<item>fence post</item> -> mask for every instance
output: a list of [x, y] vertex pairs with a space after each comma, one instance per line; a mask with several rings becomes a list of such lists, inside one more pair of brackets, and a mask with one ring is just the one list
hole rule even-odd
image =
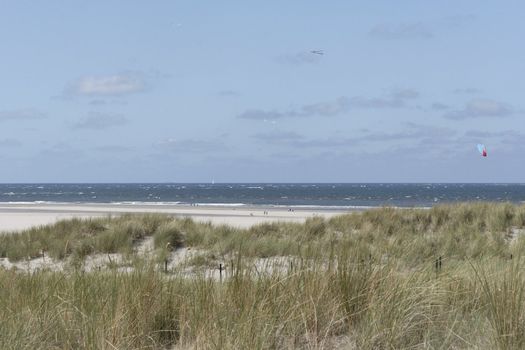
[[437, 274], [440, 270], [441, 272], [442, 266], [442, 256], [439, 256], [439, 257], [435, 259], [435, 268]]

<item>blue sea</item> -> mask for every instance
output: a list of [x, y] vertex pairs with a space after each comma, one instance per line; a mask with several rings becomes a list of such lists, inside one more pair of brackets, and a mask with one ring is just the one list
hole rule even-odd
[[488, 201], [525, 203], [525, 184], [441, 184], [357, 183], [348, 184], [338, 183], [222, 183], [218, 184], [176, 183], [92, 184], [49, 184], [0, 184], [0, 202], [21, 203], [92, 203], [185, 205], [189, 204], [208, 205], [218, 204], [235, 206], [250, 205], [333, 207], [366, 207], [385, 206], [412, 207], [429, 207], [437, 204], [470, 201]]

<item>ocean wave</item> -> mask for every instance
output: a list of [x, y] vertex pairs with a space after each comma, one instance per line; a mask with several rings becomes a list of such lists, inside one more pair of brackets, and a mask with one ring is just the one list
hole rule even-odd
[[31, 205], [50, 204], [63, 204], [65, 205], [70, 204], [81, 204], [78, 202], [66, 202], [46, 201], [3, 201], [5, 202], [0, 201], [0, 205]]
[[250, 205], [251, 204], [239, 203], [193, 203], [194, 205], [199, 206], [218, 206], [233, 207], [237, 207]]
[[125, 201], [113, 202], [114, 201], [106, 203], [101, 202], [93, 203], [85, 203], [88, 204], [101, 204], [122, 205], [145, 205], [158, 206], [179, 205], [188, 205], [190, 204], [178, 201], [169, 202], [171, 201]]

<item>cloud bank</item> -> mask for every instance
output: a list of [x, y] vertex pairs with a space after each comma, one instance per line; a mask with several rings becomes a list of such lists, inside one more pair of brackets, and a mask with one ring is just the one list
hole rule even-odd
[[463, 109], [455, 110], [445, 114], [444, 117], [448, 119], [455, 120], [462, 120], [467, 119], [484, 117], [493, 118], [500, 118], [510, 116], [514, 112], [511, 107], [503, 103], [496, 101], [488, 99], [475, 99], [468, 102]]
[[374, 97], [372, 98], [359, 96], [349, 97], [340, 97], [334, 100], [303, 105], [296, 108], [285, 111], [254, 109], [250, 109], [243, 112], [236, 118], [254, 120], [274, 120], [288, 118], [302, 118], [315, 116], [328, 117], [344, 114], [352, 109], [374, 109], [397, 108], [405, 107], [405, 103], [407, 99], [416, 99], [419, 95], [418, 91], [407, 89], [395, 90], [385, 97]]

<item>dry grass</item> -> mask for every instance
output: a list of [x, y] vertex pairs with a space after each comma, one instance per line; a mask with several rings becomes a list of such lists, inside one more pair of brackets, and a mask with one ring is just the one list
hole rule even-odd
[[[221, 280], [180, 273], [177, 269], [165, 274], [155, 260], [130, 259], [133, 268], [127, 272], [111, 269], [88, 273], [73, 269], [63, 272], [40, 271], [32, 273], [0, 269], [0, 349], [133, 349], [137, 348], [218, 349], [353, 349], [519, 349], [525, 347], [525, 312], [524, 239], [516, 233], [525, 226], [525, 208], [506, 204], [477, 203], [435, 207], [429, 210], [400, 210], [385, 208], [330, 219], [314, 218], [303, 224], [280, 223], [259, 225], [246, 230], [170, 218], [166, 216], [127, 216], [116, 218], [65, 221], [51, 226], [0, 237], [0, 255], [14, 260], [34, 256], [43, 247], [56, 258], [79, 259], [95, 252], [122, 252], [134, 257], [134, 248], [145, 237], [153, 237], [159, 254], [181, 246], [196, 247], [215, 260], [228, 264], [227, 276]], [[291, 263], [289, 267], [275, 267], [280, 257]], [[261, 259], [268, 261], [265, 273], [261, 273]], [[198, 257], [198, 265], [207, 266], [205, 257]], [[434, 266], [437, 258], [441, 256], [441, 269]]]

